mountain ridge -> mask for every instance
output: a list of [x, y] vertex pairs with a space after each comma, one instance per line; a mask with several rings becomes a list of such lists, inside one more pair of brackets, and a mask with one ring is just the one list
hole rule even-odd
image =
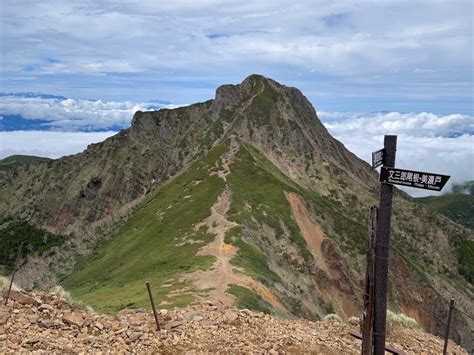
[[[61, 279], [79, 297], [101, 306], [106, 298], [114, 306], [107, 311], [115, 311], [127, 305], [119, 302], [129, 298], [137, 306], [145, 306], [144, 296], [133, 293], [144, 277], [153, 277], [161, 284], [171, 284], [157, 295], [158, 301], [180, 306], [194, 301], [210, 292], [198, 282], [203, 274], [219, 267], [230, 268], [229, 280], [235, 280], [236, 270], [247, 276], [236, 279], [242, 284], [228, 284], [224, 293], [232, 294], [236, 302], [258, 304], [278, 314], [271, 302], [271, 296], [284, 306], [280, 315], [316, 318], [335, 310], [345, 317], [353, 315], [360, 308], [364, 261], [367, 207], [377, 204], [379, 185], [376, 172], [331, 136], [319, 120], [313, 107], [298, 89], [286, 87], [262, 76], [252, 74], [239, 85], [223, 85], [217, 89], [215, 99], [179, 108], [135, 113], [131, 127], [100, 143], [91, 145], [82, 153], [32, 167], [22, 167], [0, 178], [0, 217], [11, 214], [58, 233], [68, 234], [70, 239], [46, 258], [29, 258], [18, 274], [25, 287], [31, 288], [35, 282], [47, 287]], [[414, 317], [429, 331], [440, 334], [444, 331], [445, 301], [454, 295], [459, 302], [454, 317], [453, 339], [467, 346], [473, 346], [473, 287], [460, 272], [460, 246], [466, 240], [473, 240], [472, 232], [418, 204], [404, 193], [396, 190], [394, 201], [390, 306]], [[210, 224], [193, 227], [213, 216], [220, 198], [228, 199], [230, 204], [221, 216], [214, 215], [217, 226]], [[225, 158], [235, 140], [240, 145], [231, 161]], [[226, 222], [238, 224], [222, 233], [214, 229]], [[161, 255], [158, 246], [166, 241], [169, 253]], [[231, 257], [216, 263], [225, 251], [231, 252]], [[180, 278], [193, 272], [199, 272], [189, 279]], [[232, 191], [228, 196], [221, 195], [227, 187]], [[320, 231], [318, 239], [309, 231]], [[212, 251], [213, 240], [219, 253]], [[146, 254], [151, 262], [142, 263]]]
[[0, 172], [2, 171], [11, 170], [17, 168], [18, 166], [50, 161], [51, 159], [46, 157], [42, 157], [29, 155], [22, 155], [16, 154], [18, 155], [13, 155], [0, 159]]

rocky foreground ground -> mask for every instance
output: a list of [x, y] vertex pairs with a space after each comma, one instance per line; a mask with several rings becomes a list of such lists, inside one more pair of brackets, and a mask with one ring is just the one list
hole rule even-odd
[[[163, 330], [157, 332], [152, 313], [144, 310], [124, 310], [116, 316], [95, 315], [75, 308], [56, 295], [44, 293], [28, 293], [12, 292], [8, 305], [0, 307], [0, 352], [5, 353], [32, 352], [65, 353], [94, 352], [135, 352], [184, 353], [191, 354], [205, 352], [235, 353], [239, 352], [280, 354], [289, 353], [322, 353], [327, 354], [360, 353], [360, 341], [350, 336], [350, 332], [358, 331], [357, 327], [335, 321], [282, 320], [268, 315], [247, 310], [241, 310], [209, 302], [181, 309], [167, 310], [160, 310], [159, 317]], [[418, 331], [403, 329], [393, 329], [389, 339], [390, 345], [407, 353], [442, 353], [443, 345], [442, 340], [432, 335]], [[449, 351], [454, 354], [466, 354], [463, 349], [450, 342]]]

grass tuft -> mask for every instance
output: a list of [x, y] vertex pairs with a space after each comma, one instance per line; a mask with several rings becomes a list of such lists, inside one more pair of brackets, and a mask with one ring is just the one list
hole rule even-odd
[[395, 313], [389, 310], [387, 310], [387, 322], [390, 322], [390, 326], [393, 327], [398, 327], [408, 329], [422, 330], [422, 328], [420, 324], [413, 318], [401, 313]]
[[359, 326], [360, 322], [360, 319], [357, 317], [350, 317], [347, 321], [348, 324], [356, 326]]
[[[4, 276], [0, 276], [0, 290], [7, 292], [5, 291], [7, 291], [11, 281], [11, 278], [6, 277]], [[15, 283], [13, 283], [12, 288], [12, 290], [18, 291], [21, 290]]]
[[69, 304], [75, 307], [76, 308], [82, 309], [86, 311], [91, 314], [95, 314], [95, 313], [94, 309], [90, 306], [79, 300], [75, 299], [71, 296], [70, 292], [66, 291], [62, 286], [58, 285], [50, 289], [49, 292], [54, 294], [63, 299]]

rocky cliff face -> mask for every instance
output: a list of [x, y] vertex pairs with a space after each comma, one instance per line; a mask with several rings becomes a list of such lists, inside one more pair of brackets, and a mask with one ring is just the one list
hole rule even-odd
[[132, 121], [132, 126], [99, 144], [92, 144], [82, 153], [31, 166], [24, 166], [0, 177], [1, 190], [0, 197], [0, 215], [12, 215], [30, 219], [37, 224], [52, 227], [59, 231], [67, 230], [68, 226], [96, 221], [110, 214], [164, 182], [196, 158], [200, 157], [215, 144], [231, 133], [235, 133], [258, 148], [289, 176], [308, 185], [316, 184], [315, 189], [328, 191], [336, 174], [354, 174], [374, 185], [369, 168], [331, 137], [319, 121], [312, 106], [297, 89], [285, 87], [271, 80], [255, 75], [249, 77], [240, 85], [224, 85], [217, 90], [215, 100], [172, 110], [164, 109], [152, 112], [137, 112]]
[[[211, 297], [219, 298], [230, 304], [251, 305], [285, 317], [317, 318], [334, 311], [345, 317], [360, 314], [365, 248], [366, 217], [369, 206], [378, 203], [377, 174], [327, 132], [310, 103], [299, 91], [258, 75], [252, 75], [238, 85], [225, 85], [218, 88], [214, 100], [176, 109], [136, 113], [130, 128], [76, 155], [17, 169], [0, 177], [0, 216], [22, 218], [52, 231], [70, 234], [70, 239], [48, 256], [31, 256], [18, 275], [24, 286], [47, 285], [60, 278], [76, 295], [104, 311], [115, 311], [125, 306], [124, 299], [134, 306], [146, 306], [146, 295], [132, 293], [128, 289], [149, 277], [166, 286], [158, 297], [163, 306], [181, 305]], [[390, 288], [390, 306], [418, 319], [429, 331], [442, 334], [448, 298], [453, 297], [459, 302], [453, 334], [455, 340], [468, 347], [473, 347], [474, 288], [459, 271], [461, 260], [460, 247], [465, 240], [473, 240], [472, 232], [423, 207], [401, 192], [396, 192], [394, 204]], [[73, 268], [75, 257], [89, 255], [94, 250], [93, 255]], [[95, 250], [96, 241], [110, 239]]]

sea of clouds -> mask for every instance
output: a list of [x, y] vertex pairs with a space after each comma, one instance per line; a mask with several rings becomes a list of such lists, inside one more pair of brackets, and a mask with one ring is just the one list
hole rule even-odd
[[[383, 148], [383, 135], [388, 134], [396, 134], [398, 137], [396, 161], [396, 167], [438, 173], [452, 176], [443, 192], [449, 191], [452, 184], [474, 179], [474, 117], [460, 114], [440, 115], [425, 112], [417, 113], [381, 112], [363, 114], [338, 112], [320, 112], [319, 116], [330, 133], [339, 140], [350, 150], [367, 162], [371, 162], [371, 152]], [[401, 188], [412, 195], [417, 196], [433, 195], [440, 193], [410, 188]]]
[[[454, 183], [474, 179], [474, 116], [460, 114], [440, 115], [425, 112], [417, 113], [384, 112], [364, 113], [330, 112], [319, 112], [318, 115], [330, 133], [363, 160], [370, 161], [372, 151], [382, 148], [384, 134], [398, 134], [397, 166], [402, 168], [440, 173], [452, 176], [445, 191]], [[4, 95], [0, 98], [0, 158], [15, 154], [35, 155], [56, 158], [82, 151], [91, 143], [99, 142], [114, 134], [119, 130], [129, 126], [135, 111], [177, 107], [180, 106], [157, 100], [144, 102], [87, 100], [79, 100], [41, 95]], [[22, 130], [2, 130], [12, 115], [20, 116], [24, 122], [32, 122], [31, 130], [27, 124]], [[404, 189], [411, 194], [419, 196], [428, 194], [422, 190]], [[44, 122], [39, 130], [37, 125], [32, 125], [36, 121]]]
[[[93, 131], [104, 130], [115, 128], [115, 130], [124, 128], [129, 126], [131, 118], [136, 111], [150, 110], [164, 108], [174, 108], [178, 106], [158, 100], [144, 102], [88, 100], [79, 100], [61, 97], [48, 97], [49, 95], [29, 93], [23, 93], [21, 94], [3, 94], [0, 97], [0, 117], [4, 117], [0, 122], [0, 128], [3, 120], [6, 120], [5, 116], [17, 115], [26, 120], [30, 120], [32, 125], [38, 120], [46, 121], [43, 125], [45, 130], [66, 131], [72, 132], [79, 131]], [[6, 125], [7, 121], [2, 124]]]

